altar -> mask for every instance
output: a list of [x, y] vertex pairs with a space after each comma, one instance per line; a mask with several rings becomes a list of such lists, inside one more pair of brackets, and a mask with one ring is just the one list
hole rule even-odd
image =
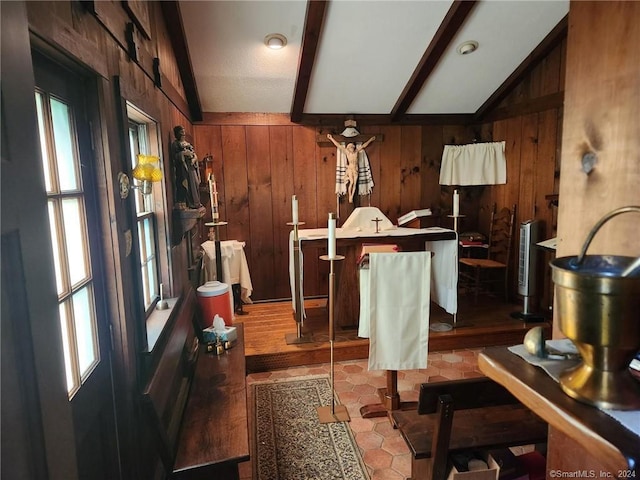
[[[402, 251], [430, 251], [434, 253], [431, 272], [431, 299], [452, 315], [457, 313], [457, 272], [458, 256], [457, 235], [455, 231], [439, 227], [421, 228], [402, 228], [388, 224], [376, 233], [375, 228], [350, 227], [347, 219], [342, 228], [336, 228], [336, 249], [338, 254], [344, 255], [345, 259], [336, 263], [336, 292], [334, 313], [336, 326], [344, 328], [354, 328], [358, 325], [360, 306], [358, 271], [358, 260], [363, 244], [394, 244], [399, 246]], [[298, 229], [301, 269], [304, 261], [304, 252], [313, 248], [327, 248], [328, 228]], [[295, 285], [293, 279], [293, 231], [290, 235], [290, 272], [292, 293]], [[301, 283], [305, 280], [301, 276]]]

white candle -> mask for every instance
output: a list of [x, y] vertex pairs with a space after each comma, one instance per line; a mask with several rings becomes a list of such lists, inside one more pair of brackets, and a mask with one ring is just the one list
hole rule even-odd
[[328, 220], [328, 255], [329, 259], [336, 259], [336, 220], [334, 214], [330, 212]]
[[453, 199], [453, 216], [455, 216], [455, 217], [459, 216], [459, 197], [458, 190], [454, 190]]
[[298, 223], [298, 201], [296, 195], [292, 195], [292, 223], [295, 225], [299, 224]]
[[217, 187], [215, 177], [213, 173], [210, 173], [209, 180], [210, 199], [211, 203], [212, 219], [215, 223], [219, 219], [218, 196]]

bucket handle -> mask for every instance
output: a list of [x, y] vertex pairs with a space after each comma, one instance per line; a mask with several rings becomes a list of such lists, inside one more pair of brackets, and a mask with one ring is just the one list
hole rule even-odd
[[594, 226], [589, 233], [580, 253], [575, 262], [572, 266], [579, 266], [582, 262], [589, 246], [594, 237], [597, 232], [607, 221], [616, 216], [625, 213], [631, 212], [635, 212], [640, 213], [640, 206], [625, 206], [614, 210], [608, 213], [599, 220]]

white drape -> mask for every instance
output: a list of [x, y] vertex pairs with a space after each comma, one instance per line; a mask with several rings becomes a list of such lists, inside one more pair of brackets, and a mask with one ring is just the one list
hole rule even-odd
[[480, 143], [465, 145], [444, 145], [439, 182], [442, 185], [489, 185], [506, 183], [506, 172], [505, 141], [499, 142]]
[[430, 272], [431, 252], [398, 252], [396, 253], [370, 253], [369, 271], [361, 270], [361, 307], [369, 311], [367, 326], [362, 325], [363, 318], [361, 314], [359, 336], [366, 336], [370, 337], [368, 370], [405, 370], [427, 368], [430, 295]]
[[342, 226], [342, 230], [352, 230], [360, 232], [376, 232], [376, 224], [375, 219], [379, 220], [377, 229], [379, 232], [389, 230], [396, 228], [390, 220], [376, 207], [357, 207], [344, 222]]
[[222, 279], [217, 279], [216, 262], [215, 242], [208, 240], [201, 244], [204, 254], [203, 260], [204, 280], [207, 281], [217, 280], [231, 285], [236, 284], [240, 284], [241, 288], [241, 298], [243, 302], [249, 304], [253, 303], [250, 297], [252, 293], [252, 283], [244, 248], [246, 243], [235, 240], [220, 241], [220, 247], [222, 259]]

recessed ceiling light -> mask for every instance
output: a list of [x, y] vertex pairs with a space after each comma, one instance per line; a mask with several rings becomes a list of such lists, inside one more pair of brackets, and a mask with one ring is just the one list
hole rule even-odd
[[467, 41], [460, 44], [457, 48], [457, 52], [462, 55], [466, 55], [476, 51], [479, 45], [478, 42], [474, 41]]
[[273, 33], [265, 36], [264, 42], [267, 47], [271, 49], [277, 50], [285, 47], [287, 43], [287, 39], [284, 35], [277, 33]]

